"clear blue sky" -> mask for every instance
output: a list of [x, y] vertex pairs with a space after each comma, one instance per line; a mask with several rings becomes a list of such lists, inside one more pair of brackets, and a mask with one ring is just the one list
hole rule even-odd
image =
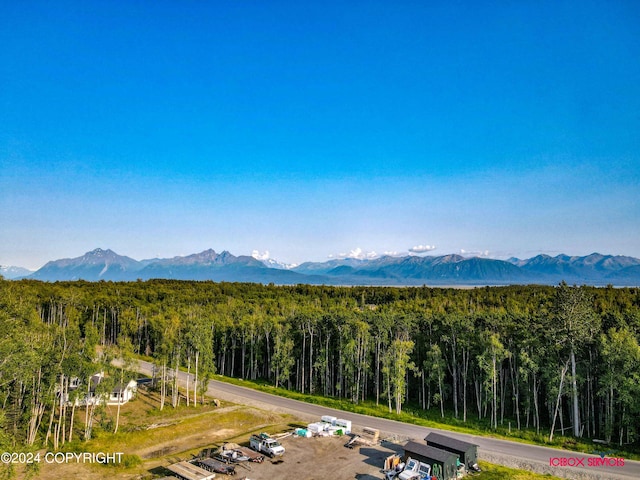
[[0, 264], [37, 268], [52, 259], [78, 256], [99, 246], [137, 259], [191, 254], [208, 248], [240, 255], [257, 251], [286, 262], [320, 261], [339, 254], [405, 252], [417, 245], [434, 247], [430, 255], [479, 252], [493, 258], [529, 257], [539, 253], [584, 255], [595, 252], [640, 256], [640, 4], [635, 1], [428, 2], [418, 1], [129, 1], [19, 2], [0, 0]]

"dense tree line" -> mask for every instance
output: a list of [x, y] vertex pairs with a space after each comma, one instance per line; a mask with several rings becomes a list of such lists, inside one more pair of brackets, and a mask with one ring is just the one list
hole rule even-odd
[[[553, 436], [555, 432], [598, 438], [622, 444], [637, 442], [640, 413], [640, 288], [619, 288], [516, 286], [467, 289], [425, 288], [286, 286], [200, 282], [156, 281], [119, 283], [0, 281], [0, 402], [1, 442], [24, 446], [59, 445], [72, 440], [78, 424], [75, 403], [60, 400], [83, 391], [68, 388], [74, 377], [86, 385], [91, 374], [105, 370], [113, 383], [127, 380], [127, 361], [134, 353], [154, 358], [162, 409], [167, 401], [176, 406], [181, 397], [191, 405], [198, 405], [212, 373], [247, 379], [266, 379], [277, 386], [359, 402], [369, 399], [398, 412], [410, 401], [412, 408], [434, 409], [443, 416], [450, 414], [463, 421], [482, 418], [494, 428], [507, 422]], [[100, 406], [82, 407], [83, 438], [89, 438]], [[187, 389], [178, 390], [175, 372], [181, 367], [191, 374]], [[113, 358], [125, 359], [114, 367]], [[117, 416], [110, 427], [117, 431]], [[104, 381], [103, 390], [113, 386]]]

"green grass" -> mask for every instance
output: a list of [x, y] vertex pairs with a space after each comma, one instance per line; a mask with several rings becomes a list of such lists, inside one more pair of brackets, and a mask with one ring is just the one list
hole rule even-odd
[[468, 478], [479, 480], [503, 480], [507, 479], [512, 480], [560, 480], [559, 477], [552, 476], [547, 474], [541, 474], [514, 469], [481, 461], [479, 462], [482, 472], [478, 474], [475, 474]]

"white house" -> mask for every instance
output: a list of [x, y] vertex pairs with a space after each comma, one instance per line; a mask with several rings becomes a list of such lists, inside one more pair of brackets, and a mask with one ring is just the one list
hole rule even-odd
[[[104, 372], [99, 372], [91, 376], [88, 387], [82, 385], [75, 377], [69, 386], [70, 391], [76, 390], [81, 393], [84, 389], [85, 395], [75, 400], [75, 405], [88, 405], [102, 403], [109, 405], [125, 404], [134, 397], [137, 392], [137, 381], [131, 380], [125, 385], [118, 383], [107, 393], [96, 394], [96, 387], [102, 382], [105, 377]], [[66, 403], [71, 404], [70, 395], [66, 394]]]
[[111, 391], [106, 403], [109, 405], [117, 405], [118, 403], [122, 404], [127, 402], [133, 398], [137, 392], [137, 382], [134, 380], [130, 380], [126, 385], [120, 384], [116, 385]]

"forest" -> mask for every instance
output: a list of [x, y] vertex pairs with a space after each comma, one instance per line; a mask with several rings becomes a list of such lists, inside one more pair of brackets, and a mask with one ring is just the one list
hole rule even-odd
[[[95, 388], [106, 390], [135, 377], [130, 364], [138, 355], [154, 359], [161, 409], [174, 407], [181, 397], [194, 406], [203, 401], [202, 394], [213, 373], [243, 379], [261, 379], [273, 385], [305, 393], [344, 399], [354, 403], [373, 402], [398, 413], [407, 405], [464, 421], [481, 420], [495, 429], [509, 421], [515, 429], [530, 429], [551, 439], [558, 434], [598, 439], [618, 445], [639, 445], [640, 406], [640, 288], [597, 288], [585, 286], [513, 286], [464, 289], [418, 287], [414, 288], [295, 286], [156, 280], [132, 282], [74, 282], [0, 281], [0, 446], [28, 449], [44, 447], [61, 448], [66, 442], [90, 440], [96, 423], [117, 433], [120, 412], [105, 422], [99, 406], [79, 403], [94, 373], [107, 371], [106, 380]], [[191, 374], [192, 384], [178, 390], [175, 372], [180, 368]]]

